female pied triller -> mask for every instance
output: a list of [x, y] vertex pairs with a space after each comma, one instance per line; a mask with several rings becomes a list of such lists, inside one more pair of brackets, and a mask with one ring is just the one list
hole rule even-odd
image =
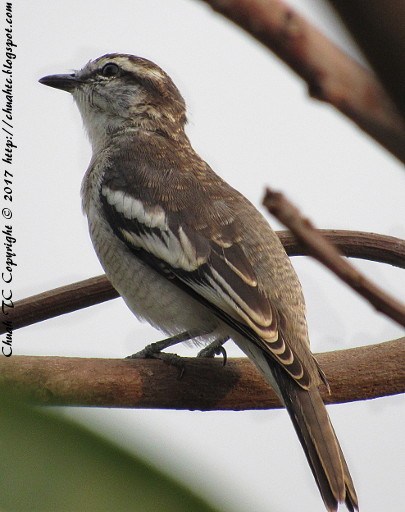
[[318, 389], [322, 374], [310, 351], [305, 315], [305, 306], [299, 281], [278, 238], [264, 218], [247, 199], [221, 179], [194, 151], [185, 133], [186, 113], [184, 100], [169, 76], [153, 62], [132, 55], [108, 54], [88, 63], [83, 69], [72, 74], [46, 76], [39, 81], [43, 84], [70, 92], [78, 105], [93, 148], [93, 156], [82, 185], [83, 208], [87, 216], [93, 245], [109, 279], [136, 316], [179, 340], [194, 338], [217, 346], [230, 337], [252, 360], [283, 401], [289, 413], [328, 511], [336, 511], [339, 503], [345, 503], [349, 511], [358, 510], [357, 498], [348, 468]]

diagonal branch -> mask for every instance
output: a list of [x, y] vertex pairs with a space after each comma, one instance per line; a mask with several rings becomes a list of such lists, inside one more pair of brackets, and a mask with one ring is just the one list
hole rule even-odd
[[[39, 404], [47, 405], [179, 409], [200, 410], [229, 410], [262, 409], [281, 407], [277, 397], [250, 361], [246, 358], [229, 359], [224, 368], [220, 359], [212, 360], [195, 358], [185, 359], [186, 370], [183, 379], [178, 379], [178, 369], [159, 360], [133, 360], [22, 356], [14, 356], [10, 358], [0, 358], [0, 385], [8, 386]], [[320, 354], [316, 356], [327, 377], [331, 388], [331, 395], [324, 389], [323, 397], [326, 403], [337, 403], [368, 399], [405, 392], [405, 338], [370, 346]]]
[[388, 91], [405, 119], [405, 100], [403, 90], [403, 86], [405, 79], [405, 68], [403, 56], [405, 51], [405, 28], [404, 24], [405, 14], [405, 3], [397, 0], [361, 0], [345, 2], [336, 2], [336, 0], [328, 0], [333, 8], [338, 12], [378, 75], [387, 92]]
[[[108, 280], [104, 274], [96, 277], [91, 278], [53, 289], [18, 301], [14, 304], [12, 309], [5, 310], [6, 315], [2, 318], [11, 323], [14, 330], [61, 315], [101, 303], [118, 297], [119, 295]], [[6, 333], [6, 326], [1, 322], [0, 329], [0, 334]]]
[[284, 224], [307, 249], [308, 253], [326, 266], [345, 282], [366, 299], [378, 310], [405, 327], [405, 305], [393, 298], [370, 281], [350, 264], [347, 260], [343, 258], [336, 248], [323, 237], [312, 225], [308, 219], [302, 217], [298, 209], [281, 194], [267, 189], [263, 204], [280, 222]]
[[293, 9], [280, 0], [203, 0], [214, 9], [238, 25], [270, 49], [307, 83], [310, 95], [315, 98], [329, 103], [346, 116], [404, 163], [405, 161], [405, 125], [395, 107], [374, 75], [337, 47]]
[[[104, 275], [102, 275], [44, 292], [34, 296], [23, 299], [15, 303], [13, 308], [6, 311], [8, 314], [2, 318], [11, 322], [14, 330], [57, 316], [84, 308], [118, 297], [118, 294]], [[320, 230], [320, 232], [347, 256], [361, 258], [391, 264], [405, 269], [405, 241], [398, 238], [369, 233], [343, 230]], [[277, 233], [287, 252], [291, 256], [309, 254], [304, 245], [298, 242], [296, 238], [287, 231], [281, 231]], [[0, 334], [6, 333], [6, 324], [0, 323]]]

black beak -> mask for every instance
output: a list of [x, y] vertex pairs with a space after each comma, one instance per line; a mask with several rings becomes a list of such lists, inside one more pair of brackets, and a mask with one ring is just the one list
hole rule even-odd
[[77, 77], [73, 74], [59, 74], [57, 75], [52, 75], [46, 76], [40, 79], [39, 82], [45, 85], [55, 88], [67, 91], [68, 92], [73, 92], [80, 82]]

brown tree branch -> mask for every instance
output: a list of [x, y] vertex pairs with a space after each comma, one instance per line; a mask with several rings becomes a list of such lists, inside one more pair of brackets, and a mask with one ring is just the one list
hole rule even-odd
[[[102, 275], [44, 292], [34, 296], [23, 299], [15, 303], [13, 309], [6, 309], [3, 319], [11, 322], [14, 330], [51, 318], [109, 300], [118, 297], [118, 294], [104, 275]], [[398, 267], [405, 268], [405, 241], [397, 238], [376, 234], [343, 230], [320, 230], [320, 232], [347, 256], [361, 258], [390, 264]], [[290, 256], [309, 254], [303, 244], [299, 243], [295, 237], [287, 231], [276, 232]], [[0, 335], [7, 331], [7, 327], [4, 323], [0, 323]]]
[[[358, 231], [318, 229], [317, 231], [323, 235], [328, 241], [338, 248], [341, 253], [348, 257], [364, 259], [388, 264], [405, 269], [405, 240], [390, 236]], [[306, 247], [301, 243], [297, 239], [290, 231], [278, 231], [277, 233], [288, 255], [290, 256], [309, 255]]]
[[[270, 49], [307, 83], [310, 95], [315, 98], [329, 103], [346, 116], [404, 163], [405, 161], [405, 124], [392, 102], [381, 86], [376, 77], [336, 46], [294, 10], [280, 0], [203, 0], [214, 9], [238, 25]], [[338, 2], [344, 4], [354, 2]]]
[[[11, 309], [6, 309], [2, 319], [11, 322], [13, 330], [52, 318], [67, 313], [81, 309], [110, 300], [119, 296], [118, 292], [114, 289], [104, 274], [96, 277], [91, 278], [53, 289], [18, 301], [13, 306]], [[6, 333], [6, 327], [3, 323], [0, 327], [0, 334]]]
[[328, 0], [333, 8], [338, 12], [379, 77], [387, 92], [388, 92], [405, 119], [405, 97], [404, 93], [405, 73], [404, 57], [405, 51], [405, 3], [397, 0], [368, 0], [344, 1]]
[[[229, 410], [262, 409], [280, 407], [280, 403], [272, 390], [247, 358], [230, 359], [224, 368], [220, 359], [212, 360], [193, 358], [185, 359], [186, 370], [182, 379], [178, 379], [178, 370], [158, 360], [132, 360], [23, 356], [14, 356], [10, 358], [0, 358], [0, 385], [8, 386], [36, 403], [46, 405], [180, 409], [199, 410]], [[317, 358], [330, 383], [331, 395], [324, 388], [323, 397], [326, 403], [337, 403], [368, 399], [405, 392], [405, 337], [397, 340], [370, 346], [320, 354]]]
[[341, 256], [337, 249], [322, 236], [312, 225], [309, 220], [301, 216], [297, 208], [280, 193], [274, 192], [268, 188], [264, 199], [263, 204], [278, 220], [284, 224], [307, 249], [308, 253], [326, 266], [357, 292], [365, 298], [378, 310], [405, 327], [405, 305], [393, 298], [370, 281]]

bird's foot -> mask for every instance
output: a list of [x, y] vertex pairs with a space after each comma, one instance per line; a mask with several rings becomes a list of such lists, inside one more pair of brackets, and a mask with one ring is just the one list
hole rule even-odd
[[198, 336], [205, 334], [206, 333], [200, 330], [194, 329], [195, 330], [186, 331], [173, 336], [153, 343], [148, 345], [142, 350], [136, 353], [126, 357], [127, 359], [144, 358], [152, 358], [154, 357], [165, 349], [181, 342], [190, 340]]
[[223, 355], [223, 366], [225, 366], [227, 361], [227, 354], [225, 349], [223, 345], [230, 337], [225, 337], [214, 341], [207, 346], [202, 349], [197, 355], [197, 357], [206, 358], [212, 358], [218, 355]]
[[148, 345], [142, 350], [136, 353], [126, 357], [126, 359], [141, 359], [150, 358], [159, 359], [170, 365], [177, 367], [179, 370], [179, 378], [183, 377], [185, 370], [185, 364], [184, 359], [176, 354], [161, 352], [165, 349], [181, 342], [190, 340], [201, 335], [206, 334], [206, 332], [195, 329], [194, 330], [186, 331], [165, 339]]

